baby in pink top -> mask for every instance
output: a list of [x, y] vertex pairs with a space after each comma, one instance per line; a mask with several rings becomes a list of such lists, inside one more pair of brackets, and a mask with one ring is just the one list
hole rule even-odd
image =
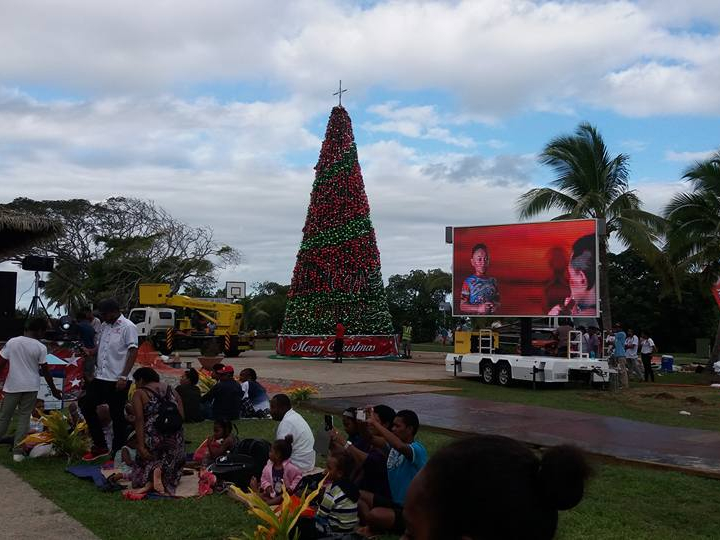
[[272, 445], [269, 454], [269, 459], [262, 472], [259, 492], [263, 499], [270, 505], [279, 504], [282, 502], [282, 490], [284, 486], [289, 495], [295, 490], [303, 475], [299, 468], [290, 462], [289, 459], [292, 453], [292, 439], [289, 435], [286, 439], [280, 439], [275, 441]]

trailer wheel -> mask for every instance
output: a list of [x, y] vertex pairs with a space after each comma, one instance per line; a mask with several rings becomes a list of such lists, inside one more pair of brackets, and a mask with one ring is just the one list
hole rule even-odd
[[496, 372], [494, 364], [490, 360], [486, 360], [481, 363], [480, 368], [480, 373], [481, 381], [486, 384], [494, 384], [496, 381]]
[[506, 387], [512, 385], [512, 377], [511, 368], [509, 364], [504, 362], [498, 364], [497, 369], [497, 381], [500, 386], [504, 386]]

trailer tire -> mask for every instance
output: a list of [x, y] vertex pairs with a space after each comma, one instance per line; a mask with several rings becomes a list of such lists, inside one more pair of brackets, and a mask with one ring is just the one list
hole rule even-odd
[[484, 360], [480, 365], [480, 375], [481, 381], [485, 384], [492, 384], [496, 383], [496, 369], [493, 363], [489, 360]]
[[512, 382], [512, 375], [511, 366], [506, 362], [501, 362], [497, 364], [496, 373], [496, 379], [498, 385], [506, 387], [511, 386]]

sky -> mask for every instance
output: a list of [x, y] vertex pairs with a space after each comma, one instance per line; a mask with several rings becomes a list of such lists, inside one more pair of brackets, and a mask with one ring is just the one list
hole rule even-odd
[[[582, 121], [597, 126], [612, 153], [630, 155], [630, 184], [650, 211], [661, 211], [672, 195], [684, 188], [683, 170], [720, 148], [720, 3], [705, 0], [561, 1], [554, 2], [495, 0], [447, 1], [215, 0], [193, 1], [127, 0], [123, 2], [0, 0], [0, 203], [22, 196], [37, 199], [87, 198], [96, 202], [114, 196], [149, 198], [189, 225], [213, 228], [217, 240], [241, 251], [242, 263], [218, 274], [219, 280], [289, 283], [301, 236], [319, 150], [340, 78], [345, 89], [343, 104], [351, 116], [385, 277], [415, 269], [450, 268], [450, 247], [444, 243], [444, 226], [517, 222], [516, 200], [523, 192], [552, 181], [551, 171], [538, 164], [537, 156], [552, 138], [573, 132]], [[30, 285], [31, 276], [21, 272], [18, 296]]]

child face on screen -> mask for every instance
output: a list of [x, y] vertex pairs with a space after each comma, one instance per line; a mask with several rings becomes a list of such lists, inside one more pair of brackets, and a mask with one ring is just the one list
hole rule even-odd
[[471, 260], [471, 264], [475, 271], [476, 275], [483, 275], [486, 273], [489, 262], [489, 258], [487, 252], [482, 249], [477, 249], [472, 255]]
[[587, 286], [588, 285], [586, 276], [581, 270], [577, 270], [570, 265], [568, 267], [568, 283], [571, 291], [571, 295], [575, 300], [582, 301], [586, 300], [586, 296], [588, 295]]

